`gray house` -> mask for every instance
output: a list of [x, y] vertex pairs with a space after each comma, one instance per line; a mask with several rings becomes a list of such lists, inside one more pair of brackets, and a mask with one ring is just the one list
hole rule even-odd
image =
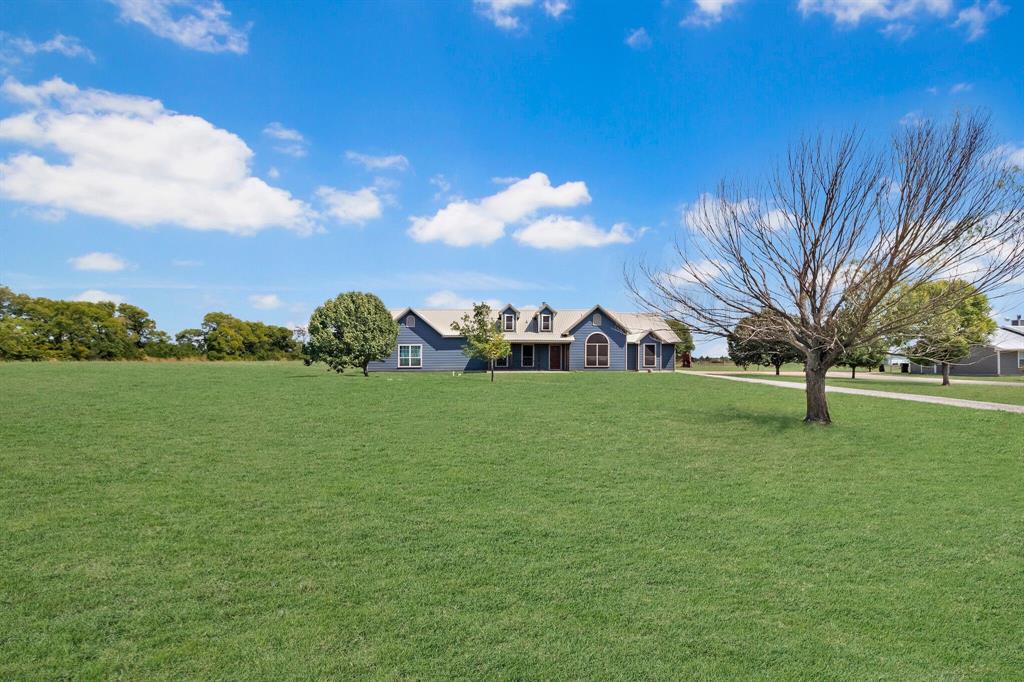
[[[951, 365], [950, 370], [952, 376], [1018, 376], [1024, 374], [1024, 319], [1019, 317], [1010, 321], [1010, 325], [998, 328], [987, 344], [973, 346], [968, 357], [962, 359]], [[893, 371], [916, 374], [941, 374], [941, 367], [937, 365], [921, 365], [911, 362], [906, 357], [893, 355], [887, 362]]]
[[[573, 370], [602, 371], [670, 371], [675, 369], [675, 346], [680, 340], [659, 315], [615, 312], [598, 305], [588, 309], [556, 309], [545, 303], [535, 308], [518, 308], [509, 304], [495, 311], [495, 319], [512, 349], [510, 356], [496, 363], [496, 370], [559, 371]], [[447, 371], [486, 370], [485, 362], [464, 355], [465, 338], [450, 327], [472, 310], [405, 308], [391, 311], [399, 326], [398, 343], [395, 351], [387, 360], [370, 363], [370, 369], [378, 371], [434, 370]]]

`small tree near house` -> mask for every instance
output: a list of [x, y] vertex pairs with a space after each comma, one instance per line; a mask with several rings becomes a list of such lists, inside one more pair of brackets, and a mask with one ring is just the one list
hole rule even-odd
[[467, 342], [463, 350], [467, 356], [484, 360], [486, 362], [491, 375], [491, 381], [494, 382], [494, 364], [496, 360], [511, 355], [511, 344], [505, 339], [497, 321], [492, 314], [490, 306], [484, 303], [474, 304], [472, 315], [464, 315], [461, 322], [453, 322], [451, 326], [453, 330], [463, 334], [466, 338]]
[[686, 361], [686, 357], [694, 351], [695, 345], [690, 329], [684, 323], [674, 319], [666, 319], [665, 321], [668, 326], [677, 336], [681, 341], [675, 345], [675, 357], [676, 365], [680, 366]]
[[362, 369], [364, 376], [368, 376], [368, 366], [370, 362], [386, 359], [394, 350], [397, 342], [398, 326], [388, 309], [376, 295], [362, 292], [347, 292], [327, 301], [316, 309], [310, 319], [308, 330], [309, 338], [305, 350], [310, 362], [323, 362], [336, 371], [341, 373], [345, 367], [358, 367]]

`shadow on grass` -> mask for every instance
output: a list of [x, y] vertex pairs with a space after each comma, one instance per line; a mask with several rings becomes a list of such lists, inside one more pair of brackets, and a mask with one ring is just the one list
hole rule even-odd
[[804, 432], [809, 426], [803, 422], [803, 413], [795, 411], [773, 412], [758, 412], [746, 407], [737, 406], [733, 409], [715, 408], [706, 409], [701, 412], [717, 423], [742, 422], [763, 429], [767, 429], [776, 433], [782, 433], [795, 431]]

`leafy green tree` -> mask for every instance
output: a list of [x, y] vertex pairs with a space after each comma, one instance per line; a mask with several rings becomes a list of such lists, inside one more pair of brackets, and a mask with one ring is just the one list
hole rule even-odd
[[695, 344], [689, 327], [684, 323], [674, 319], [667, 319], [666, 322], [670, 329], [679, 337], [680, 341], [675, 347], [676, 360], [677, 364], [683, 361], [686, 354], [692, 353], [695, 348]]
[[150, 318], [148, 312], [141, 308], [127, 303], [120, 303], [116, 309], [117, 316], [122, 319], [127, 332], [131, 340], [137, 348], [142, 349], [152, 340], [157, 331], [156, 322]]
[[485, 303], [473, 305], [473, 313], [464, 315], [461, 322], [453, 322], [451, 326], [453, 330], [458, 332], [466, 337], [467, 342], [463, 350], [467, 356], [484, 360], [486, 362], [491, 375], [491, 381], [494, 382], [494, 364], [497, 359], [508, 357], [511, 353], [511, 344], [505, 339], [498, 322], [491, 310], [490, 306]]
[[751, 365], [774, 367], [776, 376], [780, 374], [781, 366], [788, 362], [797, 362], [803, 360], [803, 355], [790, 344], [775, 337], [774, 327], [765, 313], [745, 317], [738, 322], [735, 328], [727, 337], [728, 353], [734, 364], [745, 368]]
[[175, 343], [178, 357], [191, 357], [205, 354], [206, 350], [205, 345], [205, 337], [202, 330], [197, 328], [187, 328], [182, 330], [175, 335]]
[[851, 368], [851, 378], [856, 378], [856, 368], [861, 367], [877, 367], [883, 363], [888, 353], [889, 344], [883, 339], [845, 351], [834, 364]]
[[308, 330], [310, 340], [305, 344], [304, 351], [311, 362], [323, 362], [339, 373], [347, 366], [362, 368], [364, 376], [368, 376], [368, 366], [371, 361], [385, 360], [394, 350], [397, 342], [398, 326], [390, 312], [375, 294], [352, 291], [344, 293], [326, 301], [316, 309], [310, 319]]
[[903, 348], [908, 357], [916, 364], [939, 363], [942, 369], [942, 386], [950, 385], [950, 365], [969, 357], [971, 346], [984, 344], [998, 327], [990, 316], [990, 306], [987, 296], [968, 283], [961, 280], [941, 280], [922, 285], [908, 293], [902, 305], [914, 308], [928, 307], [934, 299], [942, 300], [954, 298], [960, 302], [956, 307], [930, 316], [914, 325], [907, 332]]

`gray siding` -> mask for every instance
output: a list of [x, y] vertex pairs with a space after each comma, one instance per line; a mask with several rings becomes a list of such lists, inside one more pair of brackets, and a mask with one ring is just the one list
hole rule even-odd
[[[379, 362], [371, 362], [369, 366], [370, 371], [393, 371], [412, 372], [436, 370], [443, 371], [470, 371], [486, 369], [486, 363], [466, 356], [462, 350], [465, 342], [463, 338], [444, 338], [417, 315], [414, 328], [405, 327], [405, 315], [399, 321], [399, 334], [395, 350], [387, 360]], [[398, 368], [398, 344], [422, 344], [423, 369]]]
[[[570, 334], [575, 338], [570, 347], [569, 356], [569, 369], [574, 370], [598, 371], [605, 370], [626, 370], [626, 335], [623, 330], [617, 328], [605, 312], [601, 311], [601, 324], [598, 328], [593, 325], [593, 314], [588, 315], [580, 324], [570, 330]], [[609, 368], [591, 368], [585, 367], [585, 344], [587, 339], [591, 334], [598, 332], [605, 334], [609, 340]]]
[[999, 359], [995, 350], [990, 346], [973, 346], [969, 356], [951, 365], [950, 370], [951, 375], [968, 376], [982, 376], [989, 375], [994, 376], [999, 374]]

